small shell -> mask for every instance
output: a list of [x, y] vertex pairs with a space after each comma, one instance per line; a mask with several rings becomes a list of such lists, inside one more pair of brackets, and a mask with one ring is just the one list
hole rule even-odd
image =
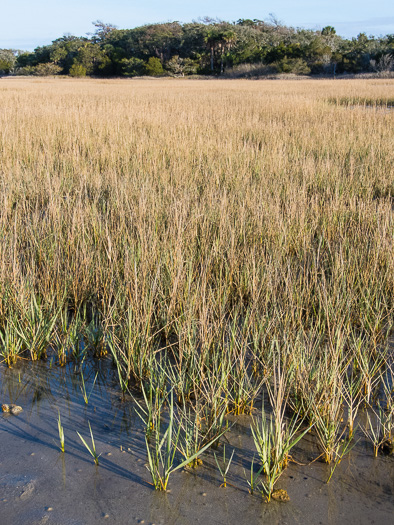
[[6, 413], [10, 412], [10, 406], [7, 404], [2, 404], [2, 411]]
[[16, 415], [23, 411], [22, 407], [15, 405], [10, 405], [10, 412], [14, 415]]

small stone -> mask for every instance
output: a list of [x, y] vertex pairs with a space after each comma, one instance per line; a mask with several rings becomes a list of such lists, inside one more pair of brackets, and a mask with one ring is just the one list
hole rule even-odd
[[22, 407], [18, 406], [14, 404], [3, 404], [2, 407], [2, 411], [6, 413], [11, 413], [14, 415], [16, 415], [23, 411]]
[[206, 497], [207, 495], [204, 491], [202, 494], [203, 497]]
[[51, 507], [47, 507], [46, 511], [47, 510], [49, 512], [53, 511], [53, 508]]
[[33, 456], [35, 455], [35, 454], [34, 452], [29, 455]]
[[112, 456], [112, 454], [113, 453], [109, 452], [108, 451], [107, 456]]
[[109, 514], [104, 514], [103, 518], [104, 516], [104, 519], [108, 519], [109, 518]]

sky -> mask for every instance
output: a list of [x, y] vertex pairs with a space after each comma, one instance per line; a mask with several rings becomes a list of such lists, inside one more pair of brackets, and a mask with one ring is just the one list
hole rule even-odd
[[394, 33], [394, 0], [277, 0], [273, 1], [251, 0], [201, 0], [197, 2], [180, 0], [82, 0], [0, 0], [0, 48], [31, 50], [38, 46], [48, 44], [67, 33], [82, 37], [94, 31], [92, 21], [99, 20], [116, 25], [119, 29], [130, 28], [145, 24], [170, 21], [189, 22], [205, 16], [230, 21], [246, 18], [267, 20], [271, 12], [283, 23], [290, 26], [307, 28], [316, 30], [328, 25], [334, 26], [340, 35], [349, 38], [355, 36], [361, 32], [377, 36]]

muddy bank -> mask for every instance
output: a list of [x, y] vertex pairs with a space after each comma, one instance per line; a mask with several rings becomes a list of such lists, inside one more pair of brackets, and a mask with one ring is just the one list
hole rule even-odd
[[[238, 417], [227, 437], [226, 450], [236, 449], [230, 469], [227, 489], [220, 488], [221, 479], [211, 451], [203, 455], [204, 465], [190, 472], [176, 472], [170, 477], [168, 493], [156, 493], [150, 484], [143, 428], [130, 400], [122, 403], [116, 385], [116, 378], [106, 361], [96, 361], [83, 367], [87, 393], [91, 394], [87, 405], [83, 397], [80, 371], [72, 363], [62, 368], [43, 363], [28, 363], [12, 370], [0, 365], [0, 403], [16, 403], [24, 408], [19, 415], [0, 414], [0, 525], [51, 524], [55, 525], [132, 524], [177, 524], [293, 523], [334, 524], [349, 522], [371, 524], [390, 524], [394, 511], [394, 462], [392, 457], [380, 456], [374, 459], [371, 445], [362, 437], [348, 456], [341, 462], [328, 486], [329, 467], [319, 462], [310, 463], [319, 453], [312, 434], [303, 439], [291, 455], [299, 464], [291, 463], [278, 483], [278, 487], [286, 489], [290, 497], [289, 503], [272, 502], [268, 505], [259, 494], [249, 495], [246, 481], [254, 451], [249, 429], [250, 417]], [[100, 463], [97, 468], [76, 433], [77, 431], [89, 442], [89, 421], [92, 428]], [[60, 453], [57, 421], [59, 412], [65, 434], [65, 454]]]

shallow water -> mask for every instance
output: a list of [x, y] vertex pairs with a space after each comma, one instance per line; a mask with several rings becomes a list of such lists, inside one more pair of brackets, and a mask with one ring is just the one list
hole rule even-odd
[[[236, 449], [228, 480], [231, 486], [220, 488], [221, 480], [211, 452], [203, 455], [204, 464], [193, 472], [177, 471], [170, 477], [168, 493], [156, 493], [150, 484], [150, 475], [146, 468], [146, 454], [144, 432], [131, 400], [121, 401], [113, 371], [106, 360], [86, 363], [83, 368], [87, 393], [90, 393], [96, 372], [97, 378], [87, 405], [82, 396], [80, 371], [73, 363], [61, 368], [44, 363], [27, 363], [11, 370], [0, 364], [0, 403], [15, 403], [23, 407], [23, 412], [17, 416], [0, 414], [0, 525], [25, 525], [52, 524], [56, 525], [131, 524], [217, 524], [282, 523], [335, 524], [348, 522], [383, 525], [392, 523], [394, 512], [394, 462], [392, 457], [381, 456], [373, 458], [372, 446], [362, 438], [336, 470], [330, 484], [325, 484], [330, 469], [319, 461], [309, 464], [319, 453], [312, 435], [307, 435], [293, 451], [293, 458], [302, 465], [291, 463], [278, 483], [278, 487], [286, 489], [291, 499], [288, 503], [265, 503], [260, 495], [248, 493], [244, 470], [249, 471], [254, 449], [249, 429], [250, 417], [238, 417], [228, 435], [227, 454]], [[91, 425], [101, 464], [97, 468], [77, 435], [76, 430], [90, 443], [88, 420]], [[65, 433], [65, 454], [60, 453], [57, 423], [59, 410]]]

